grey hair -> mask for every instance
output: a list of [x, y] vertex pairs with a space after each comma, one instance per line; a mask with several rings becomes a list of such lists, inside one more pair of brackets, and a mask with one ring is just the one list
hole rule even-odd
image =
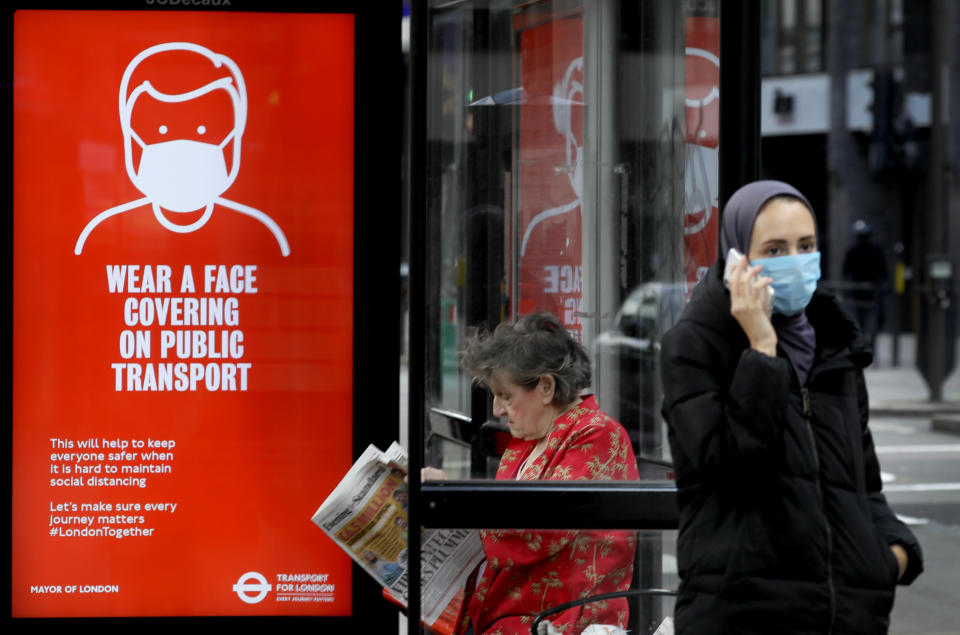
[[563, 406], [573, 402], [583, 388], [590, 386], [592, 375], [589, 358], [584, 347], [570, 336], [556, 317], [546, 311], [522, 317], [513, 324], [502, 323], [492, 332], [478, 331], [468, 337], [459, 355], [461, 365], [473, 378], [476, 383], [489, 387], [491, 376], [497, 371], [505, 371], [512, 382], [529, 389], [537, 385], [541, 377], [549, 375], [555, 379], [554, 403]]

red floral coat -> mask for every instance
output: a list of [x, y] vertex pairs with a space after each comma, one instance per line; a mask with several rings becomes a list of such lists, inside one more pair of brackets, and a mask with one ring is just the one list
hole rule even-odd
[[[504, 635], [529, 632], [534, 617], [543, 610], [575, 599], [630, 588], [636, 546], [634, 533], [630, 531], [573, 531], [483, 530], [481, 535], [487, 560], [468, 601], [463, 630], [472, 620], [475, 633]], [[639, 478], [635, 457], [627, 433], [621, 425], [599, 409], [591, 395], [557, 419], [545, 450], [524, 473], [522, 480], [635, 480]], [[627, 600], [619, 599], [573, 608], [548, 618], [559, 631], [579, 635], [589, 624], [614, 624], [626, 628], [628, 615]], [[516, 479], [521, 465], [535, 446], [535, 442], [512, 439], [502, 457], [496, 479], [502, 480]]]

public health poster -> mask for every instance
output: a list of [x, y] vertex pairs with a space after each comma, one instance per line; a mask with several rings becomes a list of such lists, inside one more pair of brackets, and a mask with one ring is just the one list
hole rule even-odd
[[354, 25], [352, 15], [171, 12], [19, 11], [14, 16], [14, 323], [12, 616], [347, 615], [351, 609], [350, 561], [310, 521], [310, 515], [351, 465]]

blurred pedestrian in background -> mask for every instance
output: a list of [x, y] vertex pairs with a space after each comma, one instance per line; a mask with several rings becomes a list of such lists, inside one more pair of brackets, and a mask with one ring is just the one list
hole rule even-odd
[[888, 287], [888, 277], [886, 260], [881, 248], [873, 242], [873, 227], [864, 220], [857, 220], [854, 224], [854, 232], [856, 236], [856, 244], [848, 250], [844, 258], [843, 269], [844, 278], [849, 284], [844, 294], [846, 303], [850, 308], [862, 331], [870, 343], [871, 349], [875, 351], [876, 337], [885, 325], [885, 304]]

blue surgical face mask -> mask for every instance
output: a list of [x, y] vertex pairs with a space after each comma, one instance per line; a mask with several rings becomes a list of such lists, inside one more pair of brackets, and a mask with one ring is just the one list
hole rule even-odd
[[821, 276], [820, 267], [820, 251], [800, 254], [752, 260], [752, 265], [760, 265], [764, 268], [759, 274], [773, 278], [771, 285], [775, 292], [774, 299], [773, 312], [788, 316], [800, 313], [809, 303]]

